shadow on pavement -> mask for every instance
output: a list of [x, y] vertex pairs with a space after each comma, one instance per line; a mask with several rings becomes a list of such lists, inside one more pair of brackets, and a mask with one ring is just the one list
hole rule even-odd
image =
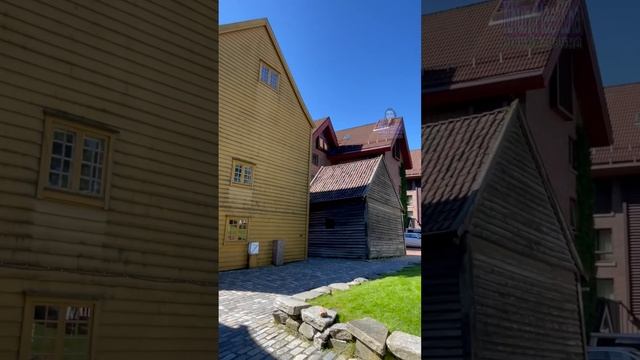
[[219, 360], [235, 360], [250, 359], [254, 360], [267, 359], [277, 359], [267, 352], [257, 343], [253, 339], [246, 326], [242, 325], [237, 328], [232, 328], [219, 323]]

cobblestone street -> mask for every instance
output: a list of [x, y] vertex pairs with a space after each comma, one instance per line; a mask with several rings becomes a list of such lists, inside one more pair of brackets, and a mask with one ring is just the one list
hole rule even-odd
[[321, 359], [331, 360], [335, 356], [332, 352], [316, 350], [310, 342], [304, 341], [288, 333], [274, 324], [272, 316], [273, 302], [277, 295], [290, 295], [335, 282], [346, 282], [358, 277], [374, 278], [384, 273], [393, 272], [411, 264], [420, 262], [420, 256], [408, 256], [401, 258], [368, 261], [312, 258], [306, 261], [293, 263], [282, 266], [224, 272], [220, 273], [219, 308], [219, 352], [221, 360], [242, 359]]

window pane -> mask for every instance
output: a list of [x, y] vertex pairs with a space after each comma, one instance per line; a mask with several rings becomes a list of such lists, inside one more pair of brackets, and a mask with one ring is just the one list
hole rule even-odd
[[237, 183], [241, 183], [243, 168], [242, 170], [242, 165], [238, 164], [236, 164], [234, 168], [234, 173], [233, 182]]
[[252, 167], [248, 166], [245, 166], [244, 171], [244, 184], [251, 184], [252, 182], [252, 171], [253, 171]]
[[69, 188], [70, 186], [69, 176], [72, 170], [72, 163], [74, 144], [76, 136], [74, 132], [68, 131], [61, 129], [56, 129], [53, 134], [54, 140], [52, 146], [52, 150], [50, 162], [49, 182], [49, 186], [61, 188]]
[[90, 137], [86, 137], [84, 141], [82, 165], [79, 191], [99, 195], [101, 192], [101, 187], [99, 183], [102, 179], [103, 156], [102, 156], [104, 149], [104, 140]]
[[269, 73], [269, 69], [265, 66], [267, 65], [262, 64], [261, 67], [261, 73], [260, 80], [265, 83], [268, 83]]
[[70, 306], [66, 308], [65, 323], [64, 348], [63, 351], [64, 355], [63, 359], [89, 359], [90, 341], [89, 321], [91, 317], [92, 311], [91, 307]]
[[272, 71], [271, 73], [270, 86], [275, 89], [277, 89], [278, 88], [279, 76], [278, 74]]

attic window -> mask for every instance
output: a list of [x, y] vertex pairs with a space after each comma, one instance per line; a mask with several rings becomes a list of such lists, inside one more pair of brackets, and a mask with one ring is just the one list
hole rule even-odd
[[260, 81], [265, 84], [272, 88], [272, 89], [277, 91], [278, 89], [279, 80], [280, 74], [272, 68], [264, 63], [261, 63], [260, 74]]
[[552, 74], [549, 86], [550, 103], [551, 107], [555, 109], [568, 120], [573, 120], [573, 79], [572, 58], [571, 53], [564, 51], [561, 55], [557, 65]]
[[536, 16], [540, 14], [544, 7], [545, 0], [501, 0], [494, 12], [491, 18], [490, 25], [500, 23]]

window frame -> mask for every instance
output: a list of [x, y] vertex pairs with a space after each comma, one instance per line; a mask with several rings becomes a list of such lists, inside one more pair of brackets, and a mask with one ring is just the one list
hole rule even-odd
[[[231, 166], [230, 179], [230, 184], [234, 186], [253, 187], [255, 183], [256, 165], [255, 163], [237, 158], [232, 158]], [[245, 170], [242, 171], [242, 175], [241, 182], [235, 182], [235, 172], [236, 164], [242, 164], [243, 168], [249, 166], [252, 168], [251, 175], [251, 183], [244, 183], [245, 175]]]
[[[245, 244], [249, 242], [250, 228], [251, 217], [242, 215], [226, 215], [225, 218], [224, 231], [223, 240], [223, 244]], [[238, 220], [246, 220], [246, 239], [242, 240], [238, 239], [234, 240], [228, 238], [229, 230], [230, 228], [229, 221], [233, 219]]]
[[328, 144], [328, 142], [322, 136], [318, 136], [316, 139], [316, 148], [321, 151], [323, 152], [327, 152], [329, 147]]
[[[552, 109], [567, 121], [573, 121], [576, 113], [576, 104], [573, 98], [575, 90], [575, 78], [572, 53], [565, 49], [560, 55], [558, 61], [553, 70], [549, 83], [549, 104]], [[562, 72], [563, 65], [567, 66], [570, 72], [569, 79], [569, 83], [570, 87], [569, 92], [569, 98], [571, 109], [565, 108], [561, 101], [562, 95], [562, 88], [561, 83], [564, 72]]]
[[[595, 249], [596, 263], [609, 263], [614, 262], [613, 255], [614, 251], [613, 250], [613, 228], [595, 228], [596, 236], [596, 247]], [[600, 233], [606, 230], [609, 234], [609, 244], [610, 250], [601, 250], [601, 238]], [[604, 259], [600, 258], [600, 255], [609, 255], [609, 259]]]
[[[271, 89], [276, 92], [278, 92], [282, 76], [280, 72], [266, 62], [262, 60], [260, 62], [258, 76], [258, 81]], [[267, 69], [267, 79], [268, 80], [264, 81], [262, 75], [263, 69]], [[274, 88], [272, 82], [273, 74], [277, 75], [277, 81]]]
[[[36, 196], [40, 199], [54, 200], [104, 208], [106, 211], [109, 207], [110, 187], [112, 176], [114, 145], [118, 131], [104, 124], [88, 119], [59, 111], [46, 109], [44, 117], [44, 127], [41, 151], [41, 155]], [[50, 186], [48, 181], [52, 157], [52, 151], [54, 132], [58, 128], [75, 133], [74, 147], [71, 162], [70, 181], [73, 186], [69, 189]], [[96, 195], [79, 191], [82, 162], [82, 152], [84, 148], [84, 139], [88, 137], [100, 139], [104, 142], [104, 157], [102, 165], [101, 188], [101, 194]]]
[[[45, 306], [55, 305], [65, 308], [69, 306], [81, 306], [90, 307], [92, 311], [88, 326], [89, 332], [89, 359], [95, 359], [95, 346], [96, 320], [99, 316], [99, 305], [98, 301], [91, 299], [78, 299], [63, 297], [62, 298], [45, 296], [32, 296], [27, 294], [25, 298], [25, 302], [23, 310], [21, 328], [21, 333], [18, 352], [19, 352], [18, 360], [29, 360], [31, 353], [31, 342], [32, 336], [31, 332], [34, 321], [33, 316], [34, 310], [36, 305], [47, 305]], [[60, 315], [58, 321], [58, 331], [62, 333], [57, 335], [56, 343], [56, 356], [61, 358], [64, 353], [64, 341], [65, 319]]]

